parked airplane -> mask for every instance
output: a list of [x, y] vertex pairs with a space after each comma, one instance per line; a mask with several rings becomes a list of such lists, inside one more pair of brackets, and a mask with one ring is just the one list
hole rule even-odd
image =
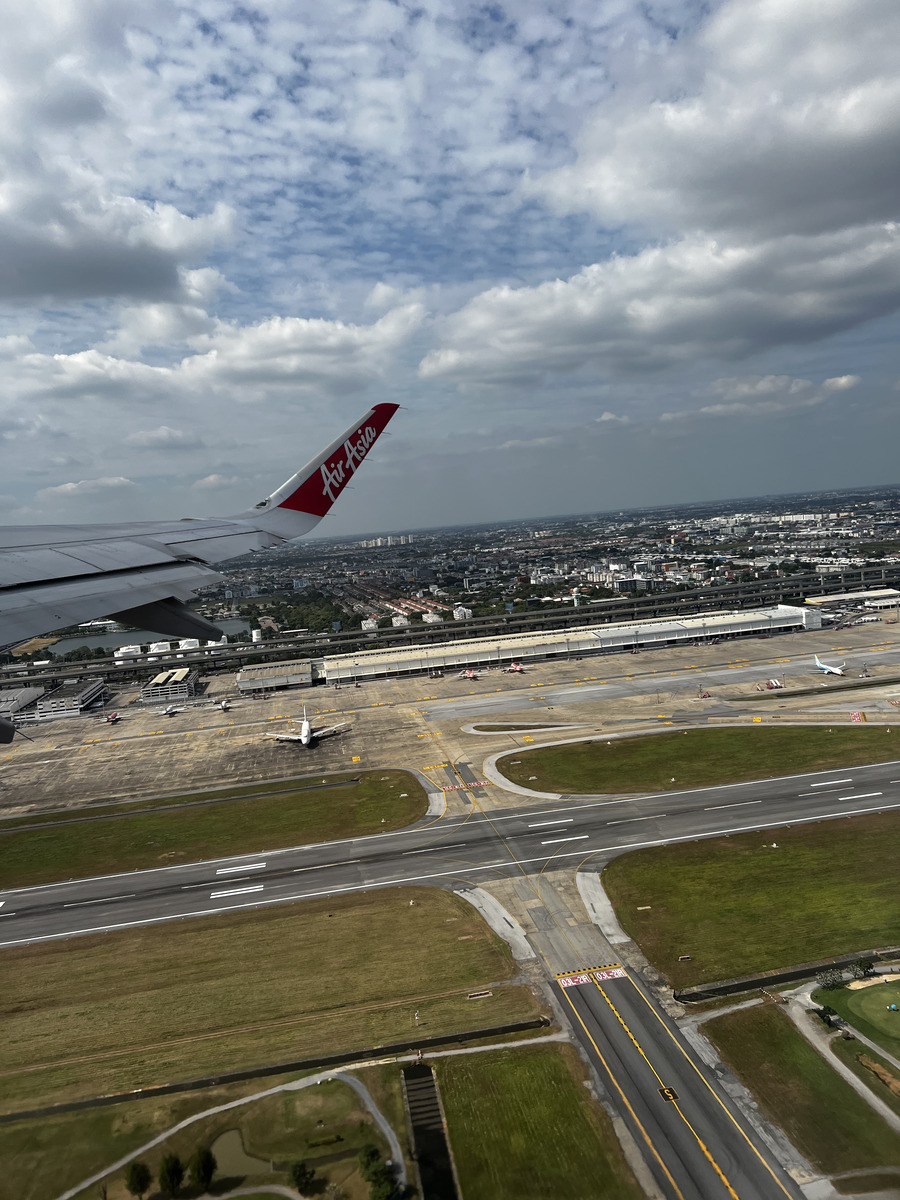
[[465, 679], [475, 681], [479, 678], [475, 670], [467, 669], [466, 670], [460, 671], [457, 676], [458, 679]]
[[88, 525], [18, 526], [0, 528], [0, 651], [51, 630], [110, 615], [169, 636], [220, 639], [223, 631], [187, 607], [197, 588], [223, 578], [208, 565], [301, 537], [319, 523], [355, 474], [399, 406], [387, 403], [374, 406], [356, 423], [269, 496], [244, 513], [228, 518]]
[[105, 722], [109, 724], [116, 724], [120, 719], [118, 712], [113, 712], [105, 715]]
[[815, 664], [819, 670], [826, 674], [833, 674], [839, 676], [843, 676], [845, 663], [835, 666], [824, 663], [820, 661], [817, 655], [815, 655]]
[[227, 699], [223, 699], [219, 706], [222, 712], [226, 712], [230, 711], [231, 707], [230, 703]]
[[271, 739], [279, 741], [299, 742], [303, 747], [310, 747], [318, 740], [324, 737], [331, 736], [349, 728], [349, 724], [345, 722], [327, 728], [313, 729], [307, 717], [305, 704], [299, 733], [292, 732], [288, 733], [266, 734], [264, 736]]
[[505, 669], [506, 673], [524, 673], [525, 669], [523, 664], [513, 662]]
[[188, 711], [184, 708], [170, 705], [165, 708], [155, 711], [157, 715], [162, 715], [170, 717], [181, 712]]

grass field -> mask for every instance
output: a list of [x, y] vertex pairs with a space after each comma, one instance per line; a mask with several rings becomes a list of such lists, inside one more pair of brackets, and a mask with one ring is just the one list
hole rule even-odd
[[767, 1117], [785, 1130], [792, 1143], [818, 1168], [827, 1174], [900, 1164], [900, 1139], [794, 1028], [789, 1018], [774, 1005], [764, 1005], [728, 1014], [705, 1023], [704, 1032], [753, 1094]]
[[[172, 797], [135, 806], [108, 806], [86, 814], [57, 817], [26, 830], [0, 823], [0, 878], [4, 887], [25, 886], [58, 880], [162, 865], [360, 835], [406, 826], [424, 814], [428, 799], [416, 778], [403, 771], [383, 770], [348, 776], [325, 776], [299, 781], [293, 789], [283, 781], [267, 790], [257, 787], [238, 790], [239, 799], [215, 791], [202, 796]], [[197, 803], [207, 798], [218, 798], [216, 804]], [[341, 785], [321, 787], [323, 780]]]
[[522, 751], [520, 765], [511, 765], [509, 758], [500, 759], [496, 766], [511, 782], [540, 791], [571, 793], [639, 793], [667, 790], [674, 786], [685, 789], [886, 761], [900, 757], [900, 728], [880, 726], [835, 727], [768, 727], [697, 729], [606, 741], [602, 740]]
[[[883, 813], [636, 851], [613, 860], [603, 872], [603, 881], [623, 928], [639, 943], [645, 954], [676, 988], [797, 964], [864, 949], [897, 944], [900, 939], [900, 912], [896, 900], [896, 865], [900, 851], [900, 813]], [[691, 955], [689, 962], [678, 962], [681, 954]]]
[[[417, 1010], [421, 1035], [435, 1035], [533, 1017], [541, 1010], [530, 988], [502, 983], [517, 973], [510, 951], [467, 903], [449, 892], [402, 887], [258, 910], [3, 950], [0, 957], [4, 986], [0, 999], [4, 1036], [0, 1065], [0, 1106], [8, 1111], [233, 1069], [372, 1046], [404, 1038], [412, 1032]], [[491, 998], [469, 1002], [467, 993], [491, 985]]]
[[873, 1061], [883, 1068], [889, 1071], [900, 1081], [900, 1074], [894, 1066], [856, 1039], [846, 1040], [840, 1036], [831, 1040], [830, 1048], [837, 1058], [853, 1071], [871, 1091], [900, 1116], [900, 1094], [894, 1093], [878, 1076], [859, 1061], [861, 1055]]
[[[900, 978], [894, 977], [887, 982], [862, 989], [839, 988], [815, 993], [816, 1002], [830, 1006], [861, 1033], [871, 1039], [896, 1058], [900, 1058]], [[898, 1004], [898, 1011], [889, 1011], [887, 1006], [892, 1003]]]
[[[351, 1198], [369, 1193], [356, 1171], [355, 1156], [365, 1142], [375, 1143], [387, 1158], [388, 1147], [363, 1104], [346, 1084], [334, 1081], [294, 1093], [279, 1094], [199, 1121], [141, 1156], [156, 1177], [163, 1154], [176, 1152], [186, 1163], [200, 1146], [213, 1146], [219, 1165], [214, 1190], [256, 1182], [286, 1184], [285, 1165], [302, 1158], [316, 1168], [321, 1180], [341, 1185]], [[267, 1080], [177, 1097], [138, 1102], [119, 1108], [72, 1114], [0, 1128], [0, 1157], [5, 1167], [0, 1179], [0, 1200], [49, 1200], [187, 1117], [273, 1085]], [[237, 1130], [244, 1153], [275, 1165], [275, 1170], [246, 1175], [247, 1166], [236, 1165], [217, 1138]], [[107, 1177], [108, 1200], [127, 1200], [124, 1168]], [[395, 1122], [396, 1113], [383, 1110], [403, 1142], [404, 1118], [401, 1100], [398, 1126]], [[97, 1186], [84, 1191], [85, 1200], [96, 1200]], [[399, 1081], [399, 1067], [392, 1068]]]
[[582, 1085], [587, 1073], [572, 1047], [559, 1045], [514, 1049], [436, 1060], [435, 1069], [448, 1126], [451, 1146], [464, 1196], [494, 1200], [544, 1200], [548, 1197], [565, 1197], [569, 1200], [637, 1200], [643, 1194], [625, 1161], [608, 1116]]

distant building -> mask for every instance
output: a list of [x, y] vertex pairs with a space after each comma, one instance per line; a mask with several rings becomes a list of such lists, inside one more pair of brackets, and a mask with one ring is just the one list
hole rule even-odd
[[176, 669], [162, 671], [141, 688], [141, 700], [144, 704], [167, 703], [175, 701], [192, 699], [196, 693], [199, 672], [195, 669], [185, 667]]
[[58, 717], [76, 716], [81, 712], [102, 699], [107, 691], [105, 679], [88, 680], [84, 679], [68, 680], [60, 686], [46, 693], [37, 700], [36, 714], [39, 719], [52, 719]]

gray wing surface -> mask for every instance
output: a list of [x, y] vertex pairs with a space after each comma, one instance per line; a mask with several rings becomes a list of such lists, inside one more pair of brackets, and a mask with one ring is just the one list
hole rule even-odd
[[231, 518], [73, 526], [21, 526], [0, 528], [0, 650], [51, 630], [111, 614], [171, 636], [220, 637], [222, 631], [187, 607], [198, 587], [222, 580], [212, 565], [252, 551], [275, 546], [309, 532], [325, 516], [399, 406], [380, 403], [254, 509]]

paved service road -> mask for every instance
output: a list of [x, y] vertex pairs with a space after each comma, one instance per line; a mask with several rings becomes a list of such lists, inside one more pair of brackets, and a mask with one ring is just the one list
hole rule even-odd
[[599, 971], [579, 972], [558, 978], [559, 991], [574, 1027], [628, 1124], [666, 1200], [691, 1200], [695, 1197], [726, 1200], [770, 1200], [803, 1196], [793, 1181], [779, 1168], [701, 1062], [687, 1048], [675, 1029], [626, 970], [612, 963]]
[[706, 836], [900, 808], [900, 762], [742, 784], [650, 795], [626, 800], [562, 801], [544, 807], [484, 812], [476, 808], [469, 816], [427, 820], [409, 830], [183, 865], [0, 891], [0, 947], [125, 927], [402, 884], [454, 885], [489, 881], [514, 871], [537, 875], [552, 858], [555, 866], [576, 865], [586, 858], [598, 864], [625, 850]]

